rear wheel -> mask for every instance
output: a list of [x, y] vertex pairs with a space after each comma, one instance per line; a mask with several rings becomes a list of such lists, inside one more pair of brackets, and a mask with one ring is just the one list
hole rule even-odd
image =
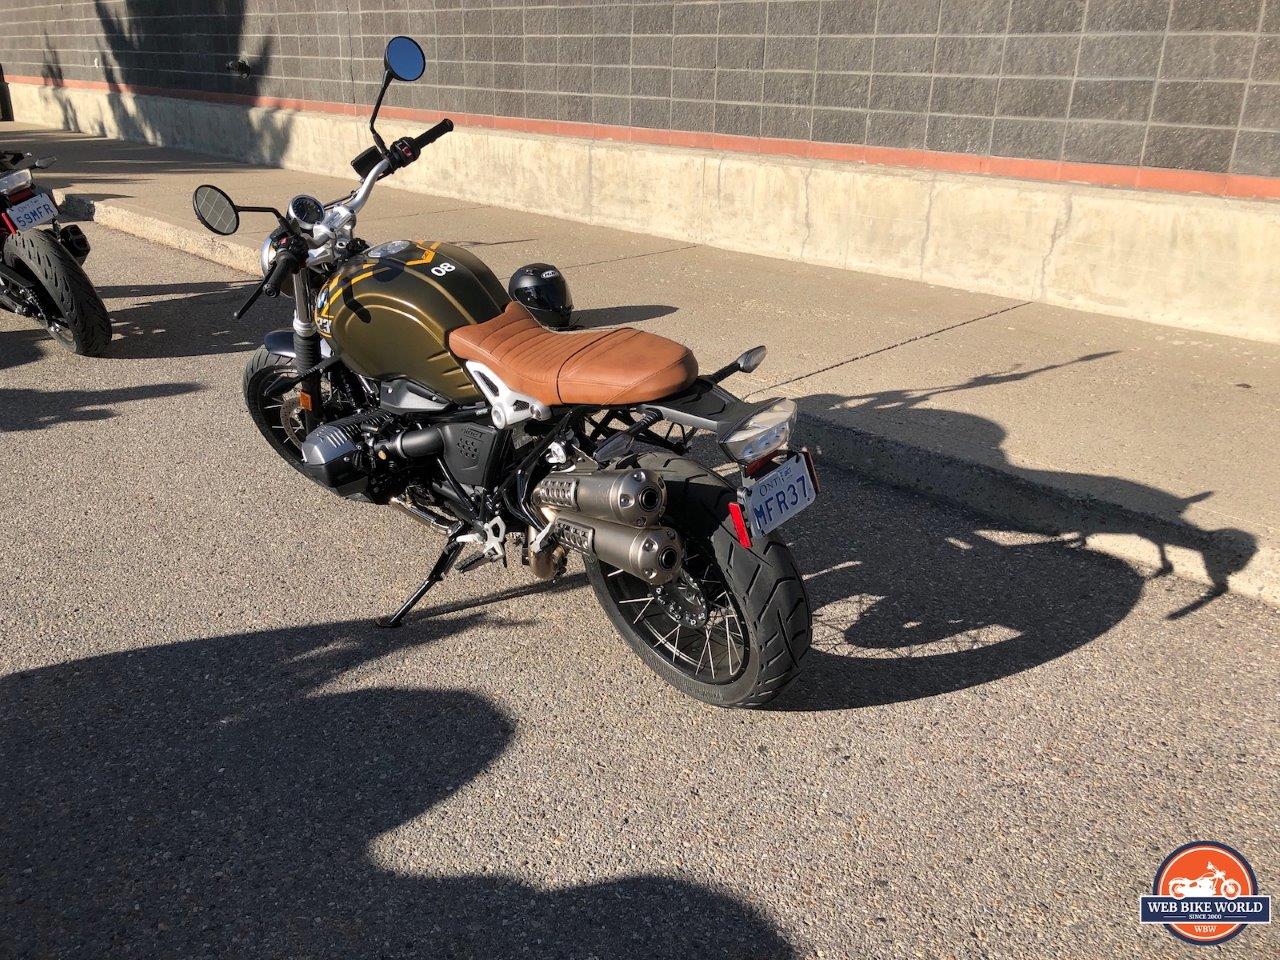
[[6, 264], [32, 281], [34, 286], [32, 310], [44, 323], [57, 341], [77, 354], [88, 356], [104, 356], [111, 337], [110, 319], [104, 304], [77, 259], [47, 230], [32, 230], [11, 236], [4, 245], [4, 259]]
[[810, 644], [811, 614], [802, 578], [786, 545], [774, 535], [754, 539], [751, 549], [740, 545], [726, 512], [735, 492], [723, 479], [690, 459], [650, 452], [640, 456], [639, 466], [661, 472], [666, 482], [668, 498], [666, 522], [680, 532], [687, 554], [681, 576], [658, 589], [625, 572], [588, 558], [586, 566], [596, 596], [615, 627], [647, 665], [676, 688], [706, 702], [721, 706], [754, 707], [768, 702], [793, 679]]

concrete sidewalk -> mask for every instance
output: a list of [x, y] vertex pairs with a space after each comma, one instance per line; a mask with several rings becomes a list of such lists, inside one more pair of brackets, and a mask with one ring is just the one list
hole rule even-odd
[[[472, 246], [503, 278], [520, 264], [541, 259], [560, 265], [571, 283], [582, 326], [629, 323], [687, 342], [710, 369], [757, 342], [769, 345], [769, 359], [754, 376], [734, 379], [740, 391], [794, 397], [807, 415], [807, 436], [820, 444], [824, 457], [889, 483], [919, 490], [1040, 532], [1080, 536], [1097, 549], [1280, 604], [1280, 346], [1213, 336], [917, 283], [758, 257], [395, 189], [382, 183], [361, 219], [361, 234], [370, 241], [399, 237], [442, 238]], [[190, 193], [201, 182], [218, 183], [240, 202], [283, 204], [302, 191], [328, 200], [346, 193], [354, 183], [10, 122], [0, 125], [0, 142], [60, 158], [41, 179], [100, 223], [244, 269], [256, 271], [257, 249], [271, 218], [246, 214], [240, 235], [220, 241], [203, 230], [191, 216]]]

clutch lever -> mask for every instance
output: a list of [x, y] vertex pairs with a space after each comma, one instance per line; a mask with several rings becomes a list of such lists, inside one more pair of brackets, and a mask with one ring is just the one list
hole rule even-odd
[[248, 312], [264, 292], [273, 299], [278, 295], [280, 283], [302, 265], [302, 257], [292, 247], [296, 239], [282, 218], [282, 230], [278, 232], [276, 243], [277, 254], [272, 268], [257, 285], [251, 295], [233, 315], [234, 319], [239, 320]]
[[268, 277], [263, 277], [246, 301], [233, 313], [233, 318], [237, 320], [242, 319], [245, 314], [251, 309], [263, 292]]

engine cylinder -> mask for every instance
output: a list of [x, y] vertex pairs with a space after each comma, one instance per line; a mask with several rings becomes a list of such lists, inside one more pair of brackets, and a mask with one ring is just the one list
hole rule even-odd
[[368, 432], [375, 432], [394, 423], [394, 416], [377, 411], [356, 414], [318, 426], [306, 436], [301, 445], [302, 471], [314, 481], [344, 497], [358, 497], [368, 489], [371, 473], [362, 438]]
[[619, 523], [561, 511], [554, 517], [552, 534], [558, 543], [630, 573], [653, 585], [665, 584], [679, 573], [683, 558], [683, 548], [678, 534], [671, 528], [662, 526], [637, 529]]
[[533, 488], [531, 499], [535, 505], [556, 513], [567, 510], [600, 520], [613, 521], [636, 528], [646, 528], [656, 524], [666, 507], [666, 489], [661, 475], [651, 470], [633, 468], [574, 472], [551, 473]]

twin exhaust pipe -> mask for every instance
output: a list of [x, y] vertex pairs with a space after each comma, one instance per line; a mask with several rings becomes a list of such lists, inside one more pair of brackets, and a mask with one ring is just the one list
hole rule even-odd
[[[543, 549], [549, 552], [556, 545], [595, 557], [604, 563], [623, 570], [656, 587], [669, 581], [681, 570], [684, 551], [677, 531], [658, 523], [666, 507], [666, 489], [662, 477], [654, 471], [636, 468], [553, 473], [534, 487], [529, 499], [553, 527]], [[555, 569], [556, 563], [540, 562], [536, 554], [530, 562], [536, 576]]]

